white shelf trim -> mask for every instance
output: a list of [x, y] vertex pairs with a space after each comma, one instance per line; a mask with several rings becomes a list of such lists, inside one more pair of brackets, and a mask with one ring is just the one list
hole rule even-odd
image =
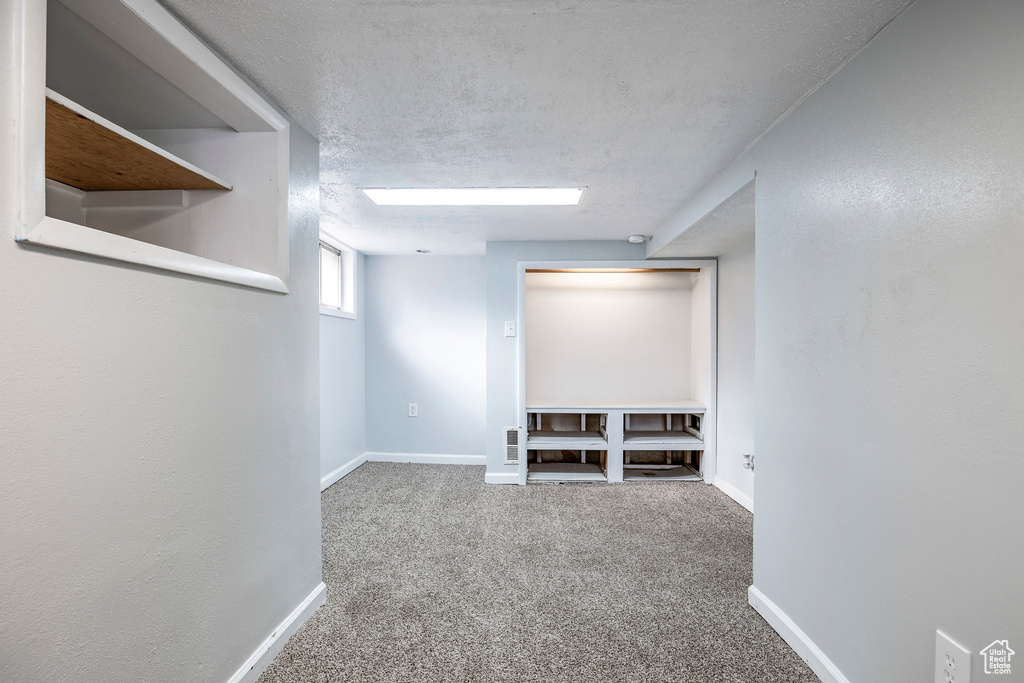
[[83, 226], [46, 216], [29, 233], [18, 241], [175, 272], [226, 282], [287, 295], [289, 289], [281, 279], [272, 275], [243, 268]]
[[[684, 432], [675, 432], [653, 431], [648, 432], [638, 431], [625, 431], [623, 439], [624, 448], [634, 450], [704, 450], [704, 443], [702, 439]], [[651, 448], [657, 446], [664, 446], [667, 448]]]
[[526, 403], [526, 412], [557, 413], [589, 413], [615, 411], [635, 413], [680, 413], [703, 414], [707, 409], [703, 403], [687, 399], [660, 400], [652, 401], [622, 400], [593, 400], [579, 399], [570, 401], [562, 400], [538, 399], [528, 399]]

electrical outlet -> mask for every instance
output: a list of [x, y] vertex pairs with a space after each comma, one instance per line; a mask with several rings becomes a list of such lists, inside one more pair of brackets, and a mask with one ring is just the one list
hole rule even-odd
[[505, 321], [504, 326], [504, 337], [516, 337], [516, 321]]
[[418, 403], [408, 403], [408, 417], [418, 417]]
[[971, 652], [954, 641], [941, 631], [937, 630], [936, 635], [935, 658], [935, 683], [970, 683], [971, 677]]

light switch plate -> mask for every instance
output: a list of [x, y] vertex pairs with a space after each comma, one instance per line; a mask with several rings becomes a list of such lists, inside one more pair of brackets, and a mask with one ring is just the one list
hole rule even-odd
[[505, 321], [504, 328], [504, 337], [516, 337], [516, 321]]
[[937, 630], [936, 635], [935, 658], [935, 683], [971, 683], [971, 652], [954, 641], [941, 631]]

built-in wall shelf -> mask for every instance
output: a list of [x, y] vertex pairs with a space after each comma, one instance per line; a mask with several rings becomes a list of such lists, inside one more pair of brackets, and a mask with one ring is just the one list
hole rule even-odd
[[576, 450], [581, 449], [599, 450], [607, 447], [607, 440], [599, 432], [567, 431], [532, 431], [528, 433], [527, 445], [528, 449], [545, 450], [570, 449]]
[[706, 407], [702, 402], [686, 399], [650, 400], [592, 399], [552, 400], [528, 398], [526, 402], [526, 412], [563, 412], [567, 413], [576, 412], [606, 412], [610, 410], [621, 411], [631, 413], [651, 413], [688, 412], [700, 414], [706, 412]]
[[704, 450], [704, 440], [688, 432], [670, 431], [625, 431], [623, 439], [623, 447], [628, 450]]
[[231, 190], [232, 186], [213, 175], [166, 151], [47, 88], [45, 146], [45, 174], [47, 178], [86, 191], [207, 190]]
[[621, 483], [715, 481], [717, 448], [717, 262], [713, 260], [651, 261], [519, 261], [518, 428], [527, 453], [518, 452], [518, 482], [524, 484], [540, 481], [598, 481], [613, 485]]
[[531, 401], [526, 404], [527, 448], [526, 481], [565, 482], [597, 481], [615, 483], [625, 481], [693, 481], [703, 479], [702, 461], [706, 447], [703, 430], [707, 407], [693, 400], [680, 399], [672, 401], [569, 401], [564, 403]]

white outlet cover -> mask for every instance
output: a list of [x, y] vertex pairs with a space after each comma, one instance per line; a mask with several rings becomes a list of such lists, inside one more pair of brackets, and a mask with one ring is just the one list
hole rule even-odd
[[516, 337], [516, 321], [505, 321], [504, 326], [504, 337]]
[[971, 652], [954, 641], [940, 630], [936, 630], [935, 661], [935, 683], [971, 683]]
[[409, 403], [408, 408], [408, 417], [418, 417], [418, 403]]

